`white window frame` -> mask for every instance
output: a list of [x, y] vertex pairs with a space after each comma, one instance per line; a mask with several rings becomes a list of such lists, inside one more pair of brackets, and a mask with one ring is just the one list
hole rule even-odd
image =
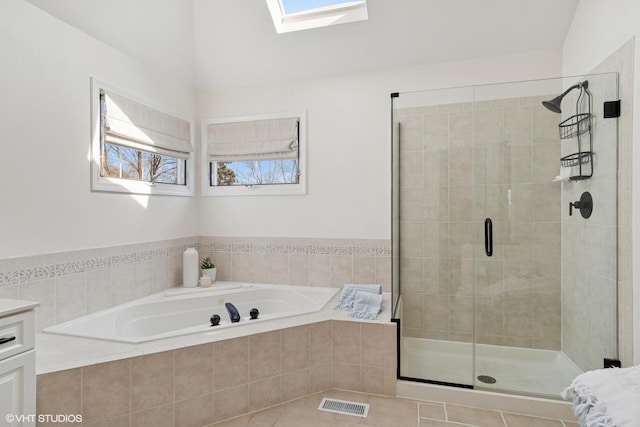
[[[280, 113], [223, 118], [203, 119], [201, 127], [201, 196], [234, 196], [301, 195], [307, 194], [307, 164], [306, 111], [300, 114], [286, 113]], [[212, 186], [210, 182], [210, 163], [208, 149], [208, 126], [214, 124], [234, 123], [238, 122], [276, 119], [295, 118], [299, 119], [298, 130], [298, 145], [299, 155], [298, 159], [299, 177], [297, 184], [257, 185]]]
[[368, 16], [366, 0], [355, 0], [350, 2], [289, 14], [285, 13], [281, 0], [266, 0], [277, 34], [323, 27], [333, 25], [367, 20]]
[[194, 146], [194, 121], [190, 118], [170, 110], [163, 106], [156, 104], [101, 80], [91, 77], [91, 191], [149, 195], [194, 196], [194, 166], [195, 160], [193, 151], [186, 161], [186, 185], [156, 183], [101, 176], [101, 128], [100, 105], [100, 89], [117, 94], [162, 112], [169, 114], [186, 121], [190, 123], [191, 145]]

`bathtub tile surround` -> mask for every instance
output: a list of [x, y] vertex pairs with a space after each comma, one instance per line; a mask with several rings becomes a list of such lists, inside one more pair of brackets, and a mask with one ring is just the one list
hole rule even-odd
[[13, 297], [38, 301], [42, 304], [36, 311], [36, 332], [47, 327], [169, 288], [181, 282], [182, 268], [182, 253], [185, 248], [196, 245], [196, 237], [163, 241], [41, 255], [0, 260], [0, 297]]
[[290, 238], [244, 238], [199, 236], [197, 248], [201, 256], [211, 256], [218, 268], [219, 280], [284, 284], [308, 286], [318, 286], [341, 287], [346, 283], [377, 283], [383, 287], [383, 292], [390, 292], [391, 256], [390, 241], [386, 239], [334, 239]]
[[37, 413], [70, 413], [83, 415], [83, 425], [168, 426], [203, 426], [336, 387], [373, 394], [394, 395], [396, 379], [396, 325], [333, 320], [237, 338], [40, 375], [37, 381]]
[[7, 259], [0, 259], [0, 297], [39, 301], [42, 305], [36, 309], [36, 328], [38, 332], [47, 327], [179, 285], [182, 281], [182, 254], [187, 247], [197, 247], [200, 258], [211, 256], [218, 269], [218, 280], [300, 285], [341, 287], [346, 283], [379, 283], [387, 293], [390, 289], [390, 241], [382, 239], [323, 239], [243, 238], [202, 236], [138, 244]]

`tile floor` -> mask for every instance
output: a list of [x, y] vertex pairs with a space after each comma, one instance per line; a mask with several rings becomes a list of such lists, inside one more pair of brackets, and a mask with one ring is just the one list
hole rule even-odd
[[[224, 422], [213, 424], [209, 427], [365, 427], [463, 427], [467, 426], [490, 427], [578, 427], [578, 423], [553, 419], [539, 418], [504, 412], [433, 402], [420, 401], [337, 390], [330, 390], [309, 396]], [[368, 418], [335, 414], [316, 410], [323, 397], [327, 397], [370, 404]]]

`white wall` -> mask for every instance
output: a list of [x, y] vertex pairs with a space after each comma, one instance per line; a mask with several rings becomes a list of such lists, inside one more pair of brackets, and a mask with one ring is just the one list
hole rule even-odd
[[1, 0], [0, 5], [0, 131], [0, 258], [4, 258], [191, 236], [196, 234], [196, 198], [156, 197], [136, 197], [120, 194], [91, 193], [89, 176], [90, 124], [90, 76], [94, 76], [182, 114], [194, 117], [195, 103], [194, 92], [186, 85], [172, 80], [58, 20], [22, 0]]
[[[577, 75], [587, 73], [631, 38], [636, 37], [635, 48], [635, 71], [640, 65], [640, 44], [638, 38], [640, 34], [640, 3], [636, 0], [609, 0], [605, 2], [597, 0], [580, 0], [572, 24], [565, 40], [563, 51], [563, 75]], [[640, 72], [636, 71], [633, 75], [633, 130], [633, 148], [632, 211], [632, 248], [640, 248], [640, 176], [640, 149], [636, 149], [640, 140]], [[634, 363], [640, 363], [640, 257], [633, 256], [634, 263], [633, 267], [634, 321]], [[631, 106], [624, 104], [624, 98], [630, 99], [623, 95], [623, 109]]]
[[561, 52], [552, 50], [399, 69], [390, 67], [390, 71], [300, 82], [270, 87], [253, 87], [226, 92], [200, 93], [198, 99], [198, 112], [203, 119], [275, 112], [293, 112], [308, 110], [308, 196], [211, 197], [200, 200], [198, 231], [202, 235], [229, 236], [347, 238], [390, 238], [390, 93], [561, 76]]

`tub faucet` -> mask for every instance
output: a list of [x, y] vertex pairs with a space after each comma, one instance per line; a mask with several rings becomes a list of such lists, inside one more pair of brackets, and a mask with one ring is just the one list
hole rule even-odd
[[227, 310], [229, 314], [230, 319], [232, 323], [235, 323], [240, 321], [240, 315], [236, 307], [231, 303], [227, 302], [225, 305]]

